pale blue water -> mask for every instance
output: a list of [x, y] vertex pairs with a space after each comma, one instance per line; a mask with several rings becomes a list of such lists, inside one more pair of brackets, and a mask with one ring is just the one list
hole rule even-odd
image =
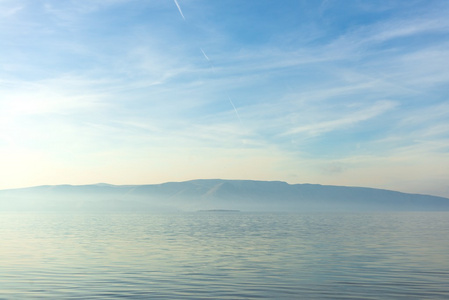
[[0, 217], [0, 299], [112, 299], [116, 298], [169, 299], [432, 299], [449, 299], [449, 213], [297, 214], [204, 213], [154, 215], [150, 214], [77, 215], [65, 214], [12, 214], [2, 213]]

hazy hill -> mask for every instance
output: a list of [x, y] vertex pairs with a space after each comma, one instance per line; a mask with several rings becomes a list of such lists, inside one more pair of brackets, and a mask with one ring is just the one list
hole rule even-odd
[[218, 209], [253, 211], [449, 211], [449, 199], [435, 196], [402, 193], [393, 191], [369, 188], [319, 185], [315, 184], [289, 184], [277, 181], [223, 180], [197, 180], [148, 185], [123, 185], [119, 186], [106, 184], [83, 185], [79, 186], [67, 185], [42, 186], [19, 189], [0, 190], [0, 211], [174, 211], [178, 210], [187, 211]]

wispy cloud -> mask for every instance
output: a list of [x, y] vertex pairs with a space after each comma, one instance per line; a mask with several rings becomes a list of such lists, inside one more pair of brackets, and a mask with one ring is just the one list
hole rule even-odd
[[354, 111], [341, 117], [328, 121], [322, 121], [318, 122], [297, 127], [286, 132], [285, 134], [289, 135], [301, 133], [306, 133], [311, 135], [315, 135], [326, 132], [337, 130], [339, 130], [348, 126], [352, 126], [360, 122], [368, 120], [378, 116], [394, 108], [397, 104], [393, 102], [389, 101], [382, 101], [374, 104], [373, 106], [359, 110]]
[[17, 6], [9, 7], [5, 9], [0, 12], [0, 16], [3, 18], [7, 18], [13, 16], [21, 11], [24, 7], [23, 5], [21, 5]]

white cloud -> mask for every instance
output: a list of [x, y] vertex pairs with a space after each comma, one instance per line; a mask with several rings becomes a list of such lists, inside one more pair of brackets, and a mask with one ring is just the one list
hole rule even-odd
[[8, 8], [4, 8], [4, 9], [0, 11], [0, 17], [4, 18], [8, 18], [13, 16], [20, 12], [24, 7], [23, 5], [18, 5], [20, 6], [13, 6]]
[[[353, 126], [358, 123], [364, 121], [374, 118], [396, 107], [397, 103], [390, 101], [379, 101], [370, 107], [364, 108], [347, 113], [342, 116], [336, 118], [332, 120], [320, 121], [309, 124], [302, 125], [287, 131], [283, 134], [287, 135], [291, 135], [300, 133], [304, 133], [310, 135], [316, 135], [327, 132], [332, 131], [339, 130], [349, 126]], [[325, 115], [323, 117], [327, 119]]]
[[440, 13], [436, 16], [429, 15], [422, 18], [423, 17], [414, 18], [411, 20], [406, 20], [396, 21], [389, 23], [385, 23], [379, 26], [376, 30], [372, 35], [368, 37], [367, 41], [380, 42], [384, 42], [393, 39], [408, 37], [414, 35], [422, 34], [427, 33], [443, 33], [449, 31], [449, 20]]

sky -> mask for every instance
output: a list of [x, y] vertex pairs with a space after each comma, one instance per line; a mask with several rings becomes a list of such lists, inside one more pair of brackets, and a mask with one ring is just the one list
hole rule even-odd
[[114, 184], [145, 184], [206, 178], [276, 180], [290, 182], [372, 187], [449, 197], [449, 2], [444, 0], [433, 1], [291, 0], [273, 1], [261, 0], [152, 0], [0, 0], [0, 189], [15, 188], [48, 184], [89, 184], [103, 182]]

